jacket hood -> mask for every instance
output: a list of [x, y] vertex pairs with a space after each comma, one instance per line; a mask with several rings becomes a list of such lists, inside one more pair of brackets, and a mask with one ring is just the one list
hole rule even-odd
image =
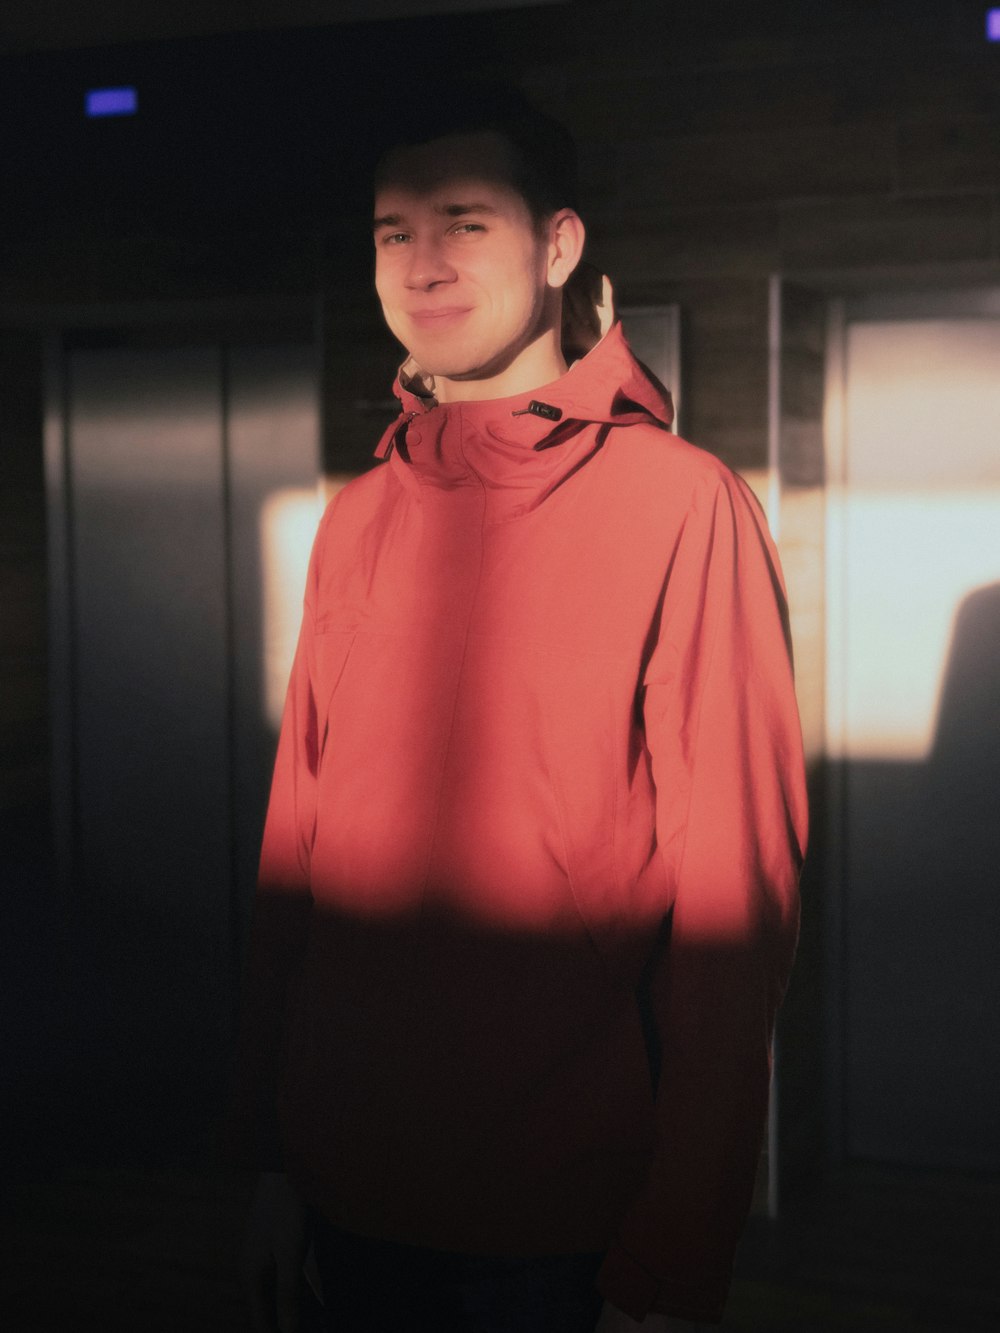
[[503, 437], [535, 451], [550, 448], [579, 431], [581, 425], [616, 426], [643, 423], [667, 429], [674, 418], [670, 392], [634, 357], [618, 320], [603, 338], [557, 380], [513, 397], [438, 405], [433, 393], [433, 381], [425, 380], [412, 360], [401, 366], [392, 390], [402, 406], [401, 416], [386, 430], [376, 450], [376, 457], [385, 458], [395, 449], [407, 460], [406, 446], [411, 422], [416, 426], [422, 416], [460, 417], [464, 425]]

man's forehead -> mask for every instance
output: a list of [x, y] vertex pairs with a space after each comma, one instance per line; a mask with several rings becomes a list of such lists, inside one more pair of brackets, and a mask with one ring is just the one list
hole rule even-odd
[[513, 218], [527, 212], [527, 207], [512, 187], [478, 175], [459, 175], [445, 178], [420, 188], [389, 182], [381, 186], [376, 193], [374, 210], [376, 225], [388, 219], [399, 221], [415, 212], [428, 209], [445, 216], [480, 212]]
[[513, 189], [515, 162], [513, 150], [500, 135], [490, 132], [451, 135], [420, 144], [397, 148], [388, 154], [379, 172], [376, 194], [398, 189], [422, 196], [473, 183], [509, 192]]

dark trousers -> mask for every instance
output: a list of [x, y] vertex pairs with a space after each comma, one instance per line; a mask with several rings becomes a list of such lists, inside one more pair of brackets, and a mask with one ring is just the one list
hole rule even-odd
[[363, 1238], [342, 1231], [319, 1219], [314, 1230], [314, 1252], [323, 1288], [325, 1327], [332, 1333], [483, 1333], [592, 1333], [603, 1302], [594, 1285], [601, 1255], [582, 1255], [505, 1258], [453, 1254]]

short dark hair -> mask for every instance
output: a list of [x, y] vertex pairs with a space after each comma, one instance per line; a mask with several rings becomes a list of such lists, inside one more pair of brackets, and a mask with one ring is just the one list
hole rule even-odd
[[455, 135], [490, 133], [500, 136], [512, 149], [512, 185], [524, 199], [536, 223], [565, 207], [579, 211], [576, 147], [571, 134], [559, 121], [534, 107], [520, 91], [510, 86], [439, 79], [430, 90], [422, 89], [415, 94], [401, 94], [389, 111], [379, 145], [374, 174], [376, 187], [391, 174], [391, 159], [399, 150]]

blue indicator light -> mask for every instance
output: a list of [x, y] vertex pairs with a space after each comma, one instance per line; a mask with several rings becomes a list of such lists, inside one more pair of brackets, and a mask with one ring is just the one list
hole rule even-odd
[[992, 8], [986, 12], [986, 40], [1000, 42], [1000, 8]]
[[136, 114], [138, 103], [137, 90], [133, 87], [116, 87], [91, 90], [87, 92], [85, 100], [86, 115], [91, 118], [102, 117], [132, 115]]

